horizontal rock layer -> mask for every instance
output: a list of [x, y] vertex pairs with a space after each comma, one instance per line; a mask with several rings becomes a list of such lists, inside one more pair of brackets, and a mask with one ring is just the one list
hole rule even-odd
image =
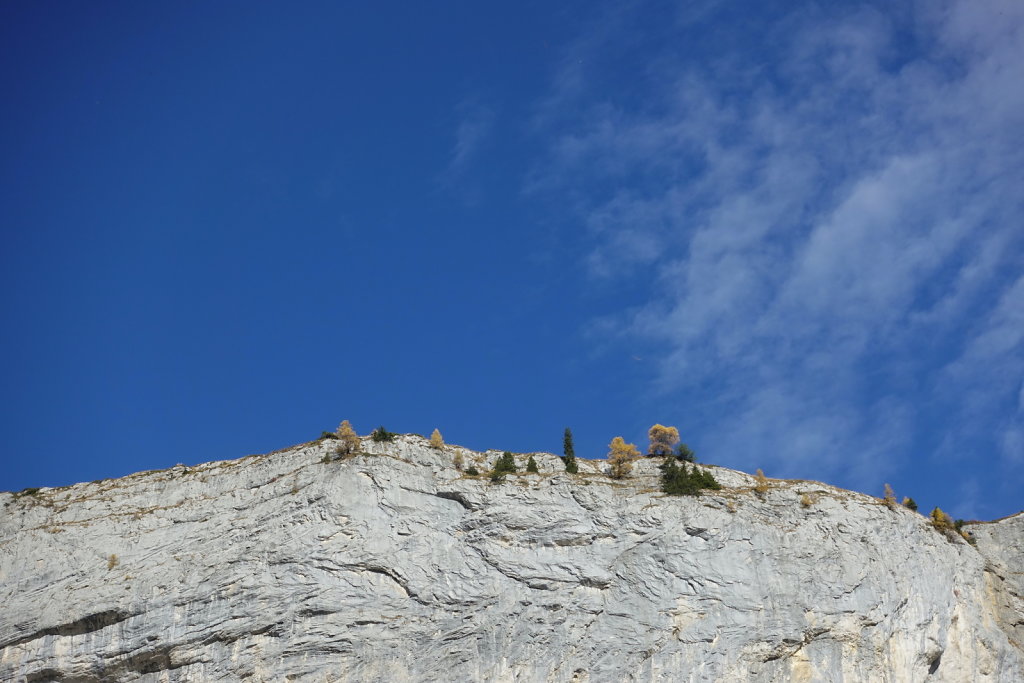
[[1024, 681], [1024, 516], [971, 526], [978, 545], [938, 532], [920, 515], [867, 496], [808, 481], [775, 481], [759, 494], [750, 475], [711, 467], [725, 489], [695, 497], [667, 497], [657, 490], [657, 461], [639, 460], [630, 479], [615, 481], [603, 474], [603, 463], [580, 461], [580, 475], [567, 475], [556, 455], [534, 454], [541, 473], [509, 475], [503, 483], [465, 476], [451, 465], [456, 450], [482, 470], [500, 455], [450, 447], [437, 451], [412, 434], [387, 444], [363, 440], [364, 455], [325, 462], [336, 442], [314, 442], [276, 453], [23, 494], [0, 494], [0, 679], [19, 681], [506, 681]]

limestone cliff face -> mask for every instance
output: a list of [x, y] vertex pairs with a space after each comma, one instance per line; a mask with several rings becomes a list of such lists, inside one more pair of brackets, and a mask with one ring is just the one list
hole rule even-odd
[[[599, 473], [604, 464], [581, 461], [581, 475], [566, 475], [558, 457], [539, 454], [540, 475], [511, 475], [502, 485], [463, 476], [451, 466], [454, 448], [435, 451], [420, 437], [404, 436], [391, 443], [363, 442], [370, 454], [323, 464], [334, 442], [312, 443], [269, 455], [156, 472], [25, 495], [0, 494], [0, 680], [9, 681], [575, 681], [1024, 681], [1024, 516], [974, 526], [978, 547], [947, 538], [910, 510], [890, 510], [877, 499], [812, 482], [777, 482], [763, 496], [754, 493], [749, 475], [714, 467], [725, 490], [696, 498], [664, 496], [657, 491], [656, 461], [638, 462], [632, 478], [618, 483]], [[498, 453], [463, 453], [469, 462], [493, 462]]]

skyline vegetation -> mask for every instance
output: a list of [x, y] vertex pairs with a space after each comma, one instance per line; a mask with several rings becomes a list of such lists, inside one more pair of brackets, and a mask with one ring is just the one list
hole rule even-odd
[[[647, 455], [665, 457], [665, 462], [660, 466], [662, 490], [671, 495], [698, 495], [702, 489], [721, 490], [720, 486], [710, 471], [697, 466], [694, 451], [681, 441], [676, 427], [655, 424], [648, 430], [649, 444]], [[633, 462], [643, 457], [634, 444], [628, 443], [620, 436], [615, 436], [609, 444], [609, 451], [606, 457], [609, 465], [608, 475], [616, 479], [626, 478], [632, 471]], [[339, 457], [358, 453], [361, 441], [348, 419], [342, 421], [334, 432], [322, 432], [320, 439], [336, 440], [335, 455]], [[941, 531], [952, 528], [970, 542], [974, 540], [961, 528], [965, 520], [954, 520], [936, 507], [929, 516], [933, 526]], [[518, 472], [514, 454], [505, 450], [490, 471], [491, 482], [501, 482], [506, 474]], [[567, 426], [563, 434], [563, 454], [561, 458], [567, 473], [578, 474], [578, 469], [572, 432]], [[884, 483], [882, 501], [890, 510], [902, 507], [917, 513], [918, 507], [913, 498], [905, 497], [899, 502], [890, 483]], [[478, 476], [479, 472], [473, 464], [466, 468], [463, 453], [457, 449], [452, 454], [452, 466], [468, 476]], [[762, 499], [772, 485], [759, 467], [755, 472], [752, 489]], [[399, 434], [390, 432], [381, 425], [369, 435], [376, 442], [392, 442]], [[431, 448], [439, 450], [447, 448], [439, 429], [435, 427], [428, 440]], [[539, 473], [538, 463], [531, 452], [524, 469], [529, 473]], [[800, 497], [800, 504], [806, 508], [813, 504], [813, 499], [805, 494]], [[325, 456], [323, 462], [330, 462], [329, 456]]]

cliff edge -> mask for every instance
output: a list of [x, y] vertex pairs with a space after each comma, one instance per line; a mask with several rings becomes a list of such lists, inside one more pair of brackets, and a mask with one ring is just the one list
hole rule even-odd
[[510, 474], [502, 484], [467, 476], [451, 465], [455, 451], [483, 471], [499, 456], [448, 446], [440, 450], [409, 434], [386, 444], [363, 439], [364, 454], [328, 462], [336, 441], [317, 441], [267, 455], [138, 474], [119, 479], [0, 496], [0, 681], [81, 683], [116, 681], [713, 681], [1024, 681], [1024, 515], [971, 526], [977, 546], [935, 530], [923, 516], [868, 496], [814, 482], [772, 480], [768, 491], [757, 493], [752, 475], [711, 467], [723, 489], [696, 497], [670, 497], [658, 491], [658, 460], [641, 460], [625, 481], [603, 475], [604, 463], [579, 460], [580, 474], [568, 476], [556, 455], [534, 454], [540, 474]]

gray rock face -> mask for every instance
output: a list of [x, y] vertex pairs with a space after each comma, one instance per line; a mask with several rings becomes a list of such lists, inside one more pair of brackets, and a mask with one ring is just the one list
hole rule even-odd
[[[777, 481], [759, 495], [749, 475], [713, 467], [725, 490], [696, 497], [666, 497], [658, 491], [656, 461], [639, 461], [629, 479], [617, 482], [600, 473], [604, 463], [580, 461], [580, 475], [566, 475], [557, 456], [534, 454], [542, 473], [509, 475], [502, 484], [464, 476], [451, 465], [455, 447], [435, 451], [420, 437], [404, 436], [391, 443], [363, 442], [369, 454], [323, 463], [334, 441], [307, 444], [273, 454], [154, 472], [27, 495], [0, 494], [0, 679], [7, 681], [568, 681], [1024, 681], [1024, 516], [973, 526], [977, 547], [939, 533], [921, 516], [904, 509], [891, 510], [877, 499], [813, 482]], [[499, 453], [462, 452], [468, 463], [487, 468]]]

